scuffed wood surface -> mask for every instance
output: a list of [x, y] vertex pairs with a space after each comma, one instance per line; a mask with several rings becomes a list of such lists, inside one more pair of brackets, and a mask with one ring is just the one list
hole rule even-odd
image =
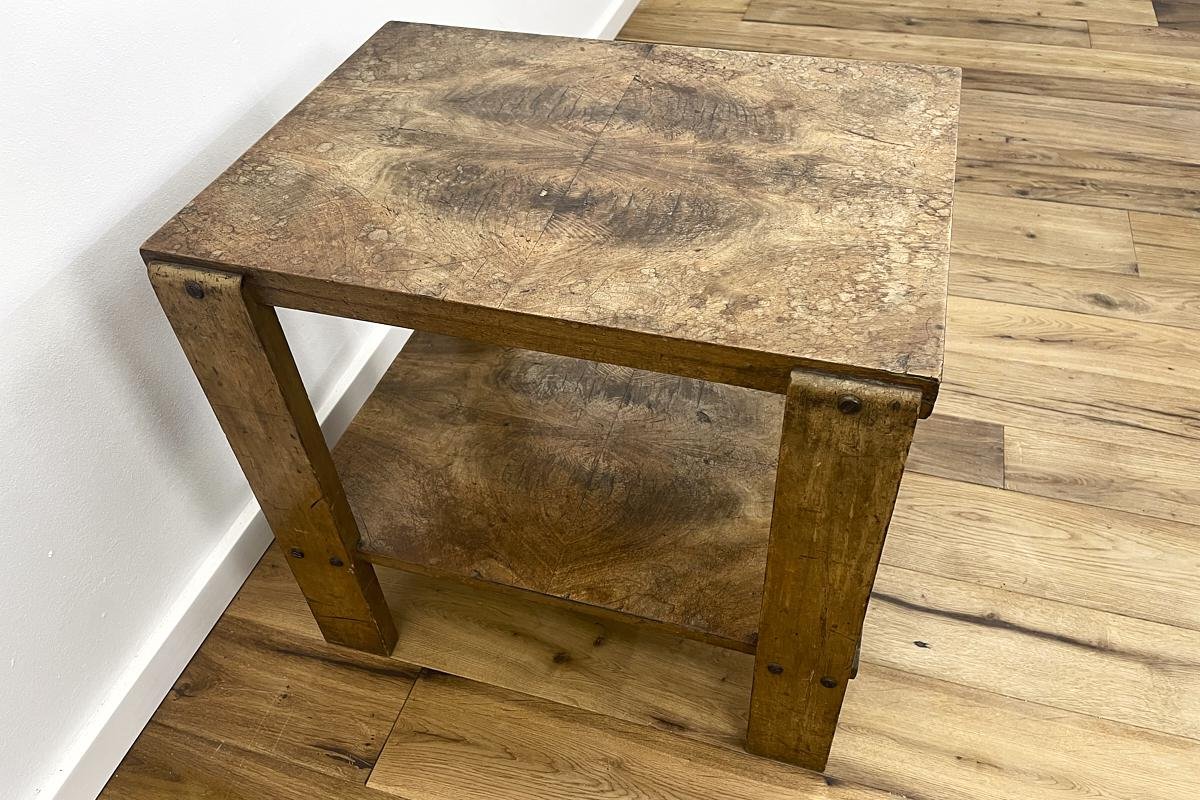
[[[615, 330], [635, 337], [621, 363], [651, 369], [682, 346], [700, 360], [741, 367], [750, 353], [772, 355], [768, 374], [726, 380], [782, 392], [791, 366], [822, 364], [847, 373], [884, 373], [924, 389], [928, 407], [940, 373], [959, 79], [957, 69], [568, 39], [393, 23], [382, 29], [247, 153], [145, 244], [145, 255], [246, 272], [270, 302], [345, 313], [452, 333], [593, 358], [594, 341]], [[553, 340], [512, 339], [516, 329]]]

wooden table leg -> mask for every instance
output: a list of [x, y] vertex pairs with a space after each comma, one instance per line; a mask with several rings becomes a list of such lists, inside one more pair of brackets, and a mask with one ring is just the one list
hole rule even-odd
[[846, 688], [852, 672], [867, 605], [920, 406], [920, 391], [795, 369], [787, 393], [755, 667], [747, 745], [751, 752], [821, 771], [825, 767]]
[[149, 265], [149, 278], [300, 586], [326, 640], [373, 653], [390, 654], [396, 640], [396, 630], [372, 566], [357, 555], [358, 529], [274, 309], [256, 302], [239, 275], [157, 262]]

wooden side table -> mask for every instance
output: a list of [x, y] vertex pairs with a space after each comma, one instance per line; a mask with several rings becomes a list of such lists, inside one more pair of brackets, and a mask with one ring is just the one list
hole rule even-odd
[[[522, 591], [544, 600], [666, 627], [678, 634], [756, 654], [747, 749], [815, 769], [823, 769], [860, 640], [863, 619], [914, 425], [933, 408], [941, 367], [959, 81], [957, 69], [554, 38], [394, 23], [385, 26], [143, 247], [151, 281], [327, 640], [371, 652], [390, 653], [397, 635], [372, 564]], [[275, 305], [419, 329], [332, 454], [327, 450], [275, 314]]]

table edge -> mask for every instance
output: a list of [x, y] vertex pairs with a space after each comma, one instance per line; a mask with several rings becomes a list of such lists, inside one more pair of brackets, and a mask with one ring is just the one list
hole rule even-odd
[[575, 321], [376, 288], [279, 273], [142, 249], [142, 258], [149, 269], [153, 264], [182, 265], [244, 276], [247, 287], [259, 302], [267, 305], [427, 331], [455, 337], [687, 377], [780, 394], [786, 393], [792, 370], [803, 369], [916, 389], [922, 393], [920, 417], [930, 416], [940, 388], [943, 359], [939, 358], [936, 374], [903, 373], [818, 360], [792, 355]]

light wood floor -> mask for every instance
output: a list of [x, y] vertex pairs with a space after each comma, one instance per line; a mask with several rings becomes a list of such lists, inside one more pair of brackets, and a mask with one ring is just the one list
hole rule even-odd
[[738, 749], [748, 702], [751, 657], [624, 626], [388, 572], [382, 576], [402, 622], [396, 661], [325, 646], [278, 554], [269, 553], [178, 682], [107, 788], [104, 798], [326, 798], [440, 800], [475, 798], [881, 798], [893, 793], [921, 800], [1187, 799], [1200, 796], [1200, 1], [1188, 0], [646, 0], [623, 30], [621, 38], [831, 56], [953, 64], [965, 68], [946, 380], [936, 415], [921, 426], [866, 625], [862, 670], [849, 692], [827, 777], [752, 758]]

